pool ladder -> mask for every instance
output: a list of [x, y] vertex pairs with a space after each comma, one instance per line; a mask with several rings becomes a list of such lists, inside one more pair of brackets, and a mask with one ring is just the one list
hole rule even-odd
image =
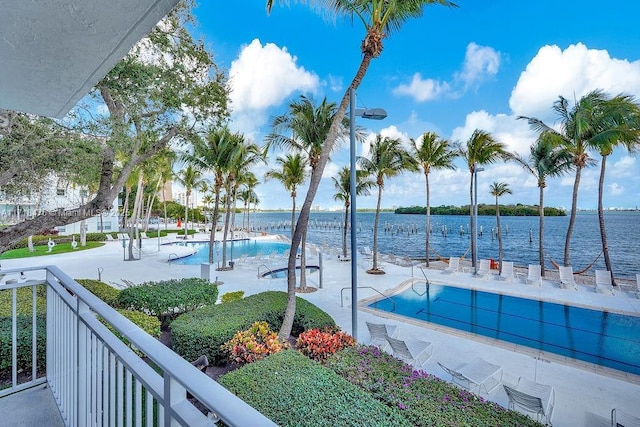
[[264, 267], [266, 268], [266, 272], [265, 270], [264, 274], [271, 273], [273, 270], [265, 264], [261, 264], [258, 268], [257, 276], [259, 279], [263, 277], [261, 274], [261, 268]]
[[[374, 291], [380, 295], [385, 299], [391, 300], [392, 304], [392, 310], [390, 311], [395, 311], [396, 305], [395, 301], [391, 297], [384, 294], [378, 290], [372, 287], [368, 286], [358, 286], [357, 289], [370, 289]], [[341, 307], [344, 307], [343, 300], [343, 291], [345, 290], [349, 290], [352, 288], [350, 287], [346, 287], [341, 289]]]

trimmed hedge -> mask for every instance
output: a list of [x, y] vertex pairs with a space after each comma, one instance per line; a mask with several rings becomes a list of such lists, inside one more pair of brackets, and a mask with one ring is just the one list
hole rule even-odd
[[411, 366], [372, 346], [347, 347], [330, 357], [325, 365], [350, 383], [360, 388], [388, 407], [401, 409], [401, 414], [411, 426], [495, 426], [530, 427], [542, 425], [523, 414], [508, 410], [493, 402], [488, 402], [474, 394], [422, 371], [414, 370]]
[[97, 280], [89, 279], [75, 279], [78, 283], [84, 287], [96, 296], [112, 307], [117, 307], [120, 290], [117, 289], [103, 282]]
[[[33, 246], [46, 246], [50, 237], [56, 244], [65, 243], [70, 243], [73, 239], [73, 235], [36, 235], [32, 237]], [[106, 233], [86, 233], [86, 241], [106, 241]], [[28, 238], [25, 238], [12, 245], [9, 249], [28, 248]], [[76, 241], [79, 242], [79, 233], [75, 233]]]
[[[17, 288], [16, 297], [17, 295], [17, 314], [22, 314], [26, 316], [31, 316], [32, 312], [32, 289], [28, 287]], [[5, 316], [10, 317], [12, 314], [12, 291], [7, 289], [7, 290], [0, 291], [0, 316]], [[36, 313], [44, 315], [46, 312], [46, 287], [43, 285], [38, 285], [36, 295]]]
[[[205, 307], [183, 315], [174, 320], [171, 326], [173, 350], [187, 360], [194, 360], [205, 354], [210, 362], [216, 364], [224, 364], [226, 360], [225, 354], [220, 347], [232, 338], [236, 332], [246, 330], [256, 321], [266, 321], [271, 329], [278, 330], [282, 323], [286, 306], [287, 296], [285, 292], [270, 291], [250, 296], [240, 300], [228, 303]], [[292, 331], [292, 335], [296, 336], [306, 330], [311, 329], [336, 328], [335, 322], [328, 314], [304, 299], [296, 297], [296, 311]]]
[[[16, 316], [17, 326], [17, 365], [18, 371], [23, 370], [27, 371], [31, 369], [32, 365], [32, 319], [31, 315], [20, 315]], [[0, 317], [0, 374], [5, 374], [11, 369], [12, 359], [12, 317]], [[46, 322], [44, 314], [36, 316], [36, 328], [37, 366], [44, 369], [46, 361]]]
[[157, 282], [146, 282], [136, 286], [127, 288], [121, 291], [118, 296], [118, 306], [122, 308], [146, 313], [157, 317], [162, 321], [173, 318], [178, 315], [212, 304], [216, 303], [218, 295], [218, 288], [205, 279], [195, 278], [187, 278], [178, 280], [174, 279]]
[[[157, 317], [149, 315], [136, 311], [117, 309], [119, 313], [134, 323], [150, 335], [157, 339], [160, 338], [161, 332], [161, 324]], [[127, 339], [101, 318], [100, 321], [115, 335], [141, 357], [146, 356], [131, 344]]]
[[228, 292], [222, 295], [221, 298], [221, 303], [228, 303], [232, 302], [237, 301], [243, 298], [244, 294], [244, 291], [234, 291], [232, 292]]
[[250, 364], [224, 375], [219, 378], [220, 383], [280, 426], [304, 427], [331, 426], [411, 426], [400, 414], [399, 410], [387, 407], [374, 399], [368, 394], [331, 371], [293, 350], [288, 350], [270, 356], [261, 361]]

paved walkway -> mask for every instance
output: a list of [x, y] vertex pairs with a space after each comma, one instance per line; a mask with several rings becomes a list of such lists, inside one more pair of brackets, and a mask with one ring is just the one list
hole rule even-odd
[[[366, 344], [369, 340], [365, 321], [393, 323], [400, 327], [400, 338], [407, 339], [415, 337], [434, 343], [433, 356], [424, 367], [426, 371], [442, 378], [449, 380], [436, 362], [455, 365], [479, 356], [504, 368], [503, 383], [515, 384], [521, 375], [556, 388], [556, 405], [552, 421], [555, 426], [609, 426], [611, 409], [616, 408], [640, 417], [640, 378], [562, 357], [542, 353], [523, 347], [427, 325], [423, 322], [405, 321], [371, 312], [362, 308], [358, 312], [358, 339]], [[145, 281], [200, 276], [200, 266], [182, 265], [166, 261], [184, 247], [161, 246], [159, 250], [156, 238], [144, 240], [142, 259], [138, 261], [123, 261], [122, 242], [107, 242], [104, 247], [87, 251], [27, 259], [2, 261], [2, 268], [55, 264], [74, 278], [100, 278], [105, 282], [122, 283], [122, 278], [137, 283]], [[615, 296], [599, 294], [584, 286], [577, 292], [560, 289], [555, 283], [545, 281], [542, 287], [472, 278], [468, 273], [445, 275], [437, 270], [424, 270], [431, 281], [445, 281], [452, 285], [499, 291], [506, 293], [611, 310], [640, 314], [640, 300], [623, 292], [617, 292]], [[350, 289], [343, 290], [344, 301], [341, 301], [341, 289], [350, 287], [350, 263], [324, 258], [323, 287], [316, 292], [298, 295], [326, 310], [345, 331], [351, 332], [351, 312]], [[220, 287], [220, 294], [243, 289], [247, 295], [269, 290], [286, 290], [286, 279], [266, 279], [257, 277], [258, 266], [264, 264], [271, 268], [286, 266], [283, 258], [254, 264], [250, 261], [237, 264], [235, 270], [212, 273], [225, 283]], [[359, 262], [358, 279], [359, 286], [369, 286], [386, 293], [411, 277], [422, 277], [423, 273], [416, 268], [384, 264], [386, 275], [374, 276], [366, 274], [367, 263], [364, 259]], [[481, 395], [506, 407], [508, 400], [503, 388], [499, 386], [488, 395]], [[358, 292], [359, 301], [376, 295], [375, 291], [361, 288]], [[309, 275], [309, 286], [319, 287], [319, 274]], [[206, 235], [200, 235], [195, 240], [206, 240]]]

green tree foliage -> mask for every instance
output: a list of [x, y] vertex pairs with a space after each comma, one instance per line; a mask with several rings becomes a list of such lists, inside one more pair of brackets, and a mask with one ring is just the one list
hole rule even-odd
[[[527, 205], [518, 204], [514, 205], [500, 205], [500, 216], [539, 216], [539, 208], [535, 205]], [[431, 207], [431, 215], [469, 215], [469, 205], [460, 206], [442, 205], [441, 206]], [[395, 214], [426, 214], [426, 208], [421, 206], [414, 206], [412, 207], [401, 207], [394, 210]], [[495, 206], [486, 204], [478, 204], [478, 216], [496, 216]], [[566, 212], [558, 208], [550, 207], [544, 207], [544, 216], [566, 216]]]

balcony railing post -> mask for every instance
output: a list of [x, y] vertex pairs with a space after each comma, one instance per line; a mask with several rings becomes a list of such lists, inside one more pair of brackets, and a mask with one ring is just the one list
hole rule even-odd
[[79, 425], [89, 425], [90, 423], [88, 416], [89, 412], [89, 400], [87, 395], [90, 391], [88, 385], [89, 378], [87, 372], [89, 366], [88, 359], [90, 356], [89, 345], [91, 340], [87, 338], [89, 332], [86, 326], [82, 320], [82, 315], [86, 313], [90, 313], [90, 309], [88, 305], [79, 298], [77, 298], [76, 319], [76, 328], [77, 332], [76, 339], [76, 358], [77, 362], [76, 385], [77, 400], [76, 419]]

